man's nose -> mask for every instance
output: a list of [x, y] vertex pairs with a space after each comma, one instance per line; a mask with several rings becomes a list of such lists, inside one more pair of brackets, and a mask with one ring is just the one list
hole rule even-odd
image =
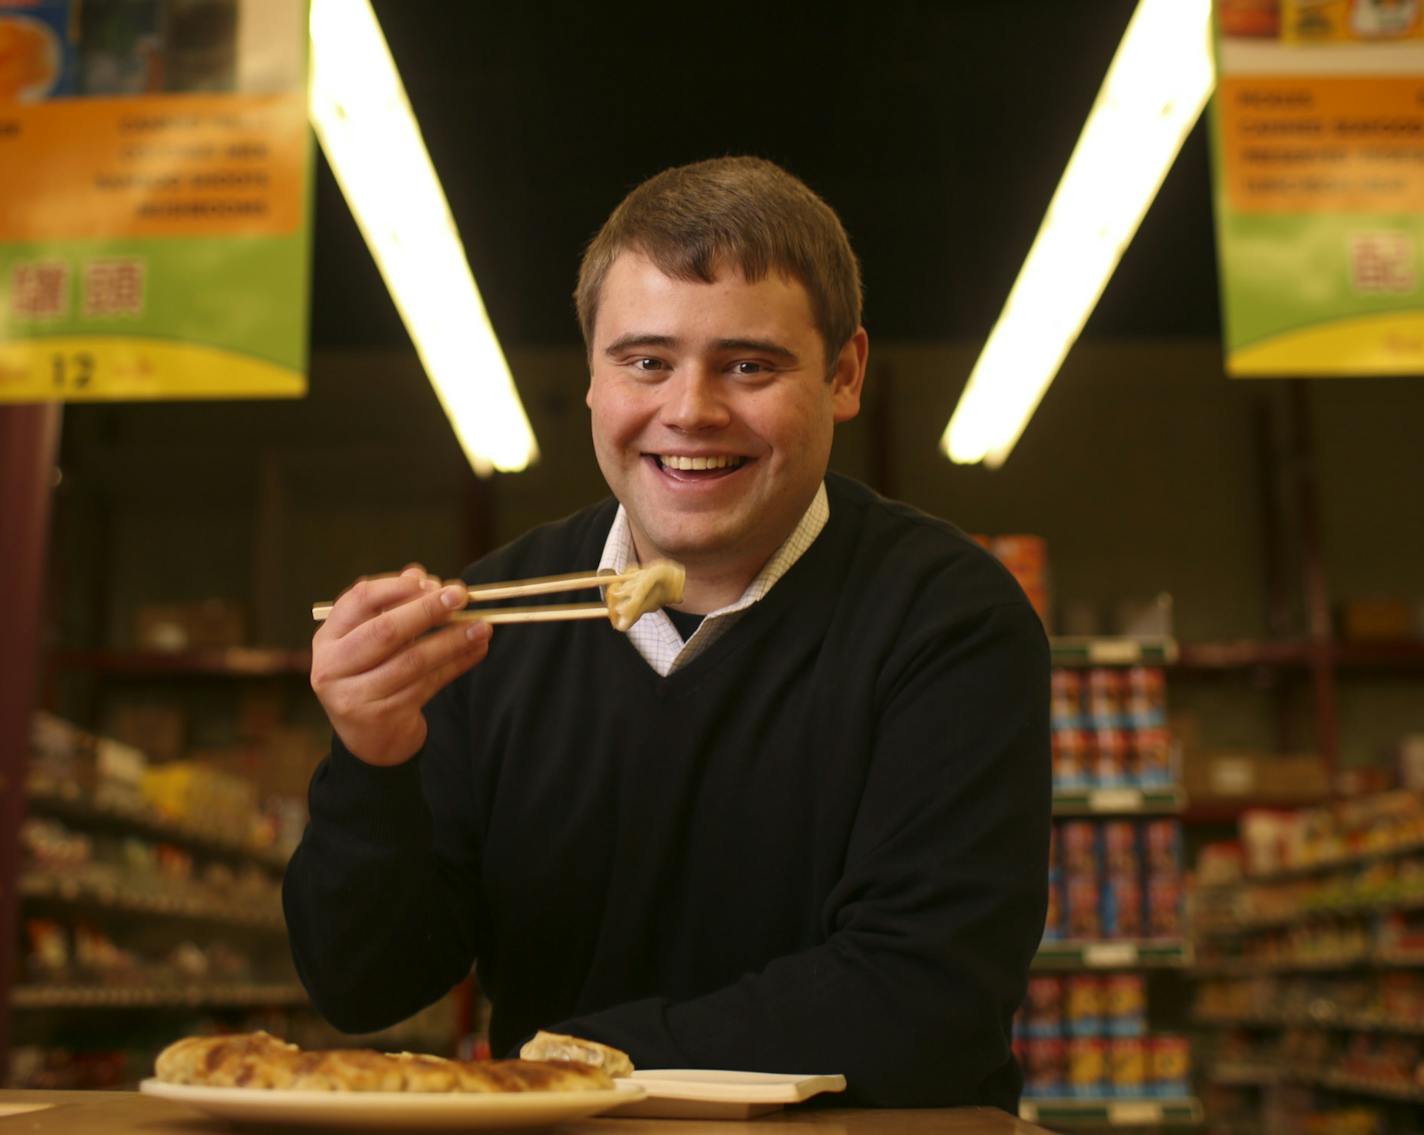
[[669, 396], [664, 408], [664, 420], [669, 426], [686, 431], [699, 431], [726, 425], [730, 417], [717, 376], [700, 367], [685, 368], [675, 378], [668, 392]]

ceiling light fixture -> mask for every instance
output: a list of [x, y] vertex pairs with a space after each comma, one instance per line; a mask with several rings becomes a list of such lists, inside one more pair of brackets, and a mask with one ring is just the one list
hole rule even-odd
[[1210, 0], [1139, 0], [1027, 258], [954, 411], [940, 444], [953, 462], [998, 467], [1007, 458], [1086, 321], [1209, 96], [1214, 83]]
[[476, 474], [519, 471], [538, 456], [536, 442], [467, 260], [452, 217], [370, 0], [311, 0], [309, 115], [328, 161], [389, 290], [439, 400]]

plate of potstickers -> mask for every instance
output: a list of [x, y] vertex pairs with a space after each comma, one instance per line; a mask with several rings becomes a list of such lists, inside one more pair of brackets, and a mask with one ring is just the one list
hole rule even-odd
[[629, 1079], [615, 1079], [602, 1066], [571, 1059], [528, 1059], [466, 1062], [413, 1053], [383, 1053], [368, 1049], [305, 1050], [262, 1032], [236, 1035], [186, 1038], [167, 1047], [157, 1058], [154, 1077], [140, 1083], [141, 1092], [190, 1106], [204, 1113], [233, 1122], [280, 1124], [289, 1126], [424, 1130], [538, 1127], [597, 1114], [643, 1097], [646, 1089]]

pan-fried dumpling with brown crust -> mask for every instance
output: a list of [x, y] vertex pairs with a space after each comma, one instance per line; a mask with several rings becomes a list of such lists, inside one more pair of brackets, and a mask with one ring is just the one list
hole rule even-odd
[[600, 1068], [612, 1077], [630, 1076], [635, 1069], [630, 1057], [619, 1049], [593, 1041], [568, 1035], [540, 1031], [520, 1049], [520, 1057], [527, 1060], [573, 1061]]
[[168, 1046], [157, 1057], [155, 1070], [158, 1079], [171, 1083], [229, 1087], [285, 1088], [291, 1073], [283, 1057], [294, 1056], [300, 1051], [296, 1045], [288, 1044], [262, 1031], [249, 1034], [229, 1035], [184, 1038]]
[[262, 1033], [186, 1038], [167, 1047], [156, 1059], [156, 1075], [163, 1082], [196, 1086], [327, 1092], [354, 1092], [493, 1093], [610, 1090], [615, 1086], [606, 1071], [588, 1064], [562, 1060], [453, 1061], [434, 1056], [408, 1053], [387, 1054], [368, 1049], [305, 1050]]

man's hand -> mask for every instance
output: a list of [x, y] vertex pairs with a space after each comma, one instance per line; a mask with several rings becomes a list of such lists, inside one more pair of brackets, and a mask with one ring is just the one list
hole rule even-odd
[[483, 659], [487, 651], [492, 629], [485, 622], [458, 623], [427, 634], [448, 622], [451, 614], [467, 605], [467, 587], [458, 581], [444, 585], [416, 564], [393, 576], [363, 578], [342, 594], [313, 638], [311, 684], [337, 735], [352, 754], [371, 765], [390, 766], [410, 760], [424, 744], [427, 726], [421, 709], [440, 689]]

